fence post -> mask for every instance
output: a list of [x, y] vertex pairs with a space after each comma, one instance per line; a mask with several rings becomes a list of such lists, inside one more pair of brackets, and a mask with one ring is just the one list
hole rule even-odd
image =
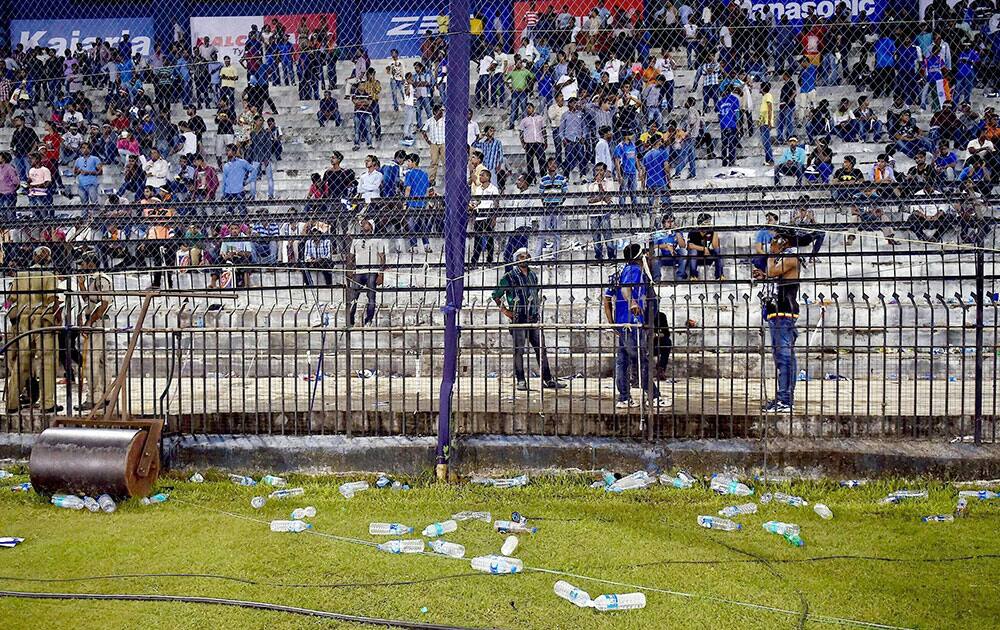
[[975, 389], [974, 412], [974, 444], [980, 446], [982, 442], [983, 394], [983, 347], [984, 325], [984, 259], [983, 244], [981, 240], [977, 238], [977, 246], [975, 254], [976, 294], [975, 365]]
[[464, 259], [467, 217], [470, 192], [466, 181], [467, 147], [467, 125], [466, 114], [469, 104], [469, 66], [470, 52], [469, 29], [470, 25], [469, 0], [449, 0], [448, 51], [447, 55], [448, 83], [445, 106], [445, 175], [444, 252], [447, 282], [446, 291], [444, 346], [444, 363], [439, 404], [438, 435], [436, 450], [436, 473], [439, 480], [446, 479], [450, 454], [452, 400], [457, 368], [459, 345], [458, 313], [462, 305], [464, 285]]

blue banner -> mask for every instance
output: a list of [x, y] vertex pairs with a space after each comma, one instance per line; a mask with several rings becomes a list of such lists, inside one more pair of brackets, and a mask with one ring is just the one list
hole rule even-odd
[[439, 31], [438, 20], [438, 13], [430, 9], [389, 12], [364, 13], [362, 17], [362, 32], [363, 42], [371, 58], [386, 58], [390, 56], [390, 50], [396, 48], [403, 57], [419, 56], [420, 46], [427, 31], [437, 35]]
[[98, 36], [115, 45], [126, 32], [133, 44], [133, 50], [145, 56], [151, 53], [154, 34], [154, 23], [151, 17], [83, 19], [11, 20], [10, 35], [11, 46], [23, 45], [26, 49], [39, 46], [55, 48], [59, 54], [68, 49], [75, 50], [77, 43], [82, 43], [86, 49]]

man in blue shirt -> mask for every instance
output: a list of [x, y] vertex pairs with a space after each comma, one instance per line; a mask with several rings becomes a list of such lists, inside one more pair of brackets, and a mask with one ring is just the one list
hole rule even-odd
[[244, 189], [253, 172], [251, 164], [239, 156], [236, 144], [231, 144], [226, 147], [227, 161], [223, 164], [222, 191], [222, 200], [236, 201], [236, 204], [227, 206], [227, 210], [241, 215], [245, 213], [245, 205], [242, 203], [245, 199]]
[[896, 42], [890, 33], [885, 33], [875, 43], [874, 51], [875, 57], [875, 64], [873, 76], [873, 94], [876, 99], [890, 94], [896, 58]]
[[632, 205], [638, 204], [636, 192], [637, 191], [638, 163], [637, 150], [631, 130], [624, 130], [622, 140], [616, 147], [614, 153], [615, 170], [620, 184], [620, 205], [626, 205], [626, 196], [630, 196]]
[[653, 280], [662, 281], [662, 267], [667, 266], [676, 267], [676, 278], [680, 280], [687, 279], [687, 257], [686, 243], [683, 234], [675, 229], [675, 219], [671, 212], [662, 217], [662, 229], [653, 233], [654, 253], [652, 264], [652, 270]]
[[662, 204], [670, 204], [669, 189], [669, 183], [667, 170], [669, 166], [669, 151], [662, 146], [662, 136], [655, 135], [650, 138], [649, 147], [642, 161], [645, 178], [644, 186], [649, 197], [649, 205]]
[[798, 141], [797, 137], [793, 136], [788, 141], [788, 147], [785, 149], [774, 170], [774, 185], [779, 186], [781, 175], [796, 176], [796, 185], [801, 185], [803, 177], [806, 160], [806, 155], [804, 149], [798, 146]]
[[423, 198], [427, 196], [430, 186], [430, 181], [426, 172], [418, 168], [420, 161], [419, 155], [412, 153], [407, 156], [405, 166], [407, 170], [404, 179], [404, 194], [407, 198], [407, 217], [410, 234], [409, 252], [414, 253], [417, 246], [417, 237], [421, 235], [425, 253], [432, 253], [428, 235], [431, 229], [432, 223], [431, 218], [427, 215], [427, 202]]
[[[923, 55], [919, 46], [911, 39], [907, 44], [898, 46], [894, 67], [895, 79], [895, 96], [902, 96], [904, 105], [909, 108], [915, 105], [919, 96], [919, 73], [922, 66]], [[897, 35], [901, 43], [903, 35], [900, 30]]]
[[[539, 185], [543, 206], [546, 210], [540, 226], [540, 231], [550, 230], [553, 243], [550, 259], [554, 259], [558, 257], [561, 244], [561, 235], [559, 231], [561, 227], [561, 218], [560, 209], [564, 202], [568, 186], [568, 178], [558, 172], [558, 164], [554, 158], [549, 158], [546, 164], [546, 172], [539, 181]], [[540, 233], [536, 241], [534, 257], [540, 260], [547, 236]]]
[[976, 82], [976, 67], [980, 61], [980, 56], [975, 46], [970, 44], [965, 47], [959, 55], [955, 75], [955, 79], [956, 83], [955, 88], [954, 100], [956, 104], [967, 103], [971, 101], [972, 92]]
[[80, 156], [74, 161], [74, 173], [76, 174], [81, 204], [98, 204], [98, 178], [103, 172], [103, 167], [99, 158], [92, 155], [89, 143], [83, 142], [80, 148]]
[[649, 279], [642, 267], [642, 249], [640, 245], [632, 243], [624, 249], [625, 266], [612, 280], [604, 294], [604, 312], [608, 323], [615, 325], [618, 335], [618, 345], [615, 364], [615, 381], [617, 393], [616, 408], [627, 409], [641, 404], [631, 398], [629, 371], [637, 368], [642, 389], [646, 392], [651, 408], [668, 407], [670, 402], [660, 398], [658, 387], [650, 376], [649, 366], [651, 355], [647, 350], [647, 321], [654, 322], [657, 309], [655, 295], [651, 292]]
[[[751, 258], [751, 263], [753, 267], [762, 271], [766, 271], [767, 267], [767, 260], [770, 250], [770, 244], [774, 237], [773, 228], [765, 227], [757, 231], [754, 236], [753, 245], [753, 255]], [[779, 216], [773, 212], [767, 212], [765, 215], [765, 222], [769, 227], [777, 224], [779, 220]]]
[[729, 88], [729, 93], [717, 103], [722, 144], [722, 166], [735, 166], [736, 160], [736, 148], [739, 136], [738, 129], [738, 123], [740, 116], [740, 87], [734, 85]]
[[799, 78], [799, 86], [797, 114], [801, 122], [805, 120], [816, 106], [816, 85], [817, 67], [811, 64], [807, 58], [803, 56], [800, 60], [801, 72]]

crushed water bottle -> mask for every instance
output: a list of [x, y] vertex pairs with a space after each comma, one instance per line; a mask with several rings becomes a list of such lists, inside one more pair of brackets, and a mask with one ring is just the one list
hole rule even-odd
[[98, 504], [97, 500], [89, 496], [85, 496], [83, 499], [84, 503], [84, 507], [91, 512], [94, 513], [101, 511], [100, 505]]
[[254, 486], [258, 483], [251, 477], [232, 474], [228, 474], [229, 478], [234, 484], [244, 486]]
[[981, 500], [997, 499], [1000, 495], [996, 492], [986, 490], [974, 491], [964, 490], [959, 492], [959, 497], [975, 498]]
[[926, 490], [910, 490], [901, 490], [893, 492], [889, 495], [902, 499], [927, 498], [928, 494]]
[[758, 510], [757, 504], [751, 502], [739, 505], [729, 506], [724, 508], [718, 512], [719, 515], [726, 518], [732, 518], [741, 515], [755, 514]]
[[794, 534], [787, 534], [782, 537], [791, 544], [797, 547], [801, 547], [805, 544], [803, 540], [798, 533]]
[[196, 483], [202, 483], [206, 480], [201, 473], [196, 472], [189, 478], [189, 482]]
[[144, 505], [149, 505], [163, 503], [167, 501], [170, 495], [163, 493], [159, 493], [148, 497], [142, 498], [141, 503]]
[[829, 520], [833, 518], [833, 514], [829, 507], [824, 504], [820, 503], [816, 503], [814, 506], [814, 512], [818, 515], [825, 520]]
[[725, 518], [714, 517], [705, 515], [698, 515], [697, 520], [698, 524], [705, 528], [726, 531], [738, 531], [741, 529], [741, 525]]
[[11, 478], [15, 475], [5, 470], [0, 470], [0, 479], [4, 479]]
[[721, 476], [715, 476], [710, 483], [710, 488], [717, 493], [725, 495], [748, 496], [753, 495], [753, 490], [748, 486], [733, 478]]
[[409, 526], [397, 523], [369, 523], [369, 535], [390, 536], [403, 536], [413, 532], [413, 528]]
[[953, 522], [955, 519], [954, 515], [950, 514], [936, 514], [938, 515], [933, 515], [922, 517], [921, 521], [925, 523], [934, 522]]
[[269, 496], [270, 499], [284, 499], [292, 497], [304, 495], [304, 489], [300, 487], [296, 487], [298, 488], [282, 489], [271, 492]]
[[12, 492], [30, 492], [32, 489], [32, 484], [29, 482], [23, 482], [25, 483], [18, 484], [10, 487]]
[[537, 532], [537, 528], [527, 526], [524, 522], [501, 520], [494, 521], [494, 529], [500, 532], [521, 532], [533, 534]]
[[412, 539], [410, 540], [394, 540], [379, 544], [377, 548], [382, 551], [395, 554], [418, 553], [423, 553], [424, 549], [424, 541], [421, 539]]
[[519, 540], [517, 536], [513, 535], [509, 535], [505, 540], [501, 548], [501, 555], [506, 556], [510, 556], [514, 553], [518, 546]]
[[439, 540], [431, 540], [428, 544], [432, 551], [441, 555], [445, 555], [455, 558], [463, 558], [465, 554], [465, 547], [460, 544]]
[[434, 523], [426, 526], [422, 532], [422, 535], [428, 537], [438, 537], [457, 530], [457, 523], [453, 520], [445, 520], [447, 521]]
[[307, 518], [312, 518], [316, 516], [317, 512], [316, 508], [312, 506], [307, 506], [307, 507], [295, 509], [291, 514], [291, 520], [301, 520]]
[[592, 603], [591, 597], [587, 592], [583, 591], [567, 582], [561, 580], [554, 583], [554, 592], [557, 596], [566, 600], [582, 608], [590, 607]]
[[523, 572], [523, 563], [520, 559], [494, 555], [474, 557], [471, 561], [471, 567], [475, 570], [487, 573], [496, 574], [514, 574]]
[[768, 493], [760, 497], [760, 502], [765, 504], [773, 500], [780, 503], [784, 503], [793, 507], [800, 507], [808, 505], [808, 502], [801, 497], [789, 495], [781, 492], [776, 492], [772, 494]]
[[380, 489], [385, 488], [394, 484], [393, 480], [381, 473], [376, 481], [375, 486]]
[[850, 488], [854, 488], [862, 486], [867, 484], [867, 480], [842, 480], [838, 483], [841, 487]]
[[267, 475], [262, 477], [260, 483], [276, 487], [283, 487], [287, 485], [287, 481], [283, 478], [271, 475]]
[[115, 502], [109, 494], [103, 494], [98, 497], [97, 501], [101, 510], [106, 513], [112, 513], [116, 511], [117, 507]]
[[452, 519], [456, 521], [475, 520], [479, 520], [488, 523], [492, 522], [491, 513], [489, 512], [467, 511], [463, 511], [452, 515]]
[[645, 608], [646, 602], [646, 596], [642, 593], [632, 593], [628, 594], [608, 594], [602, 595], [592, 601], [592, 607], [598, 610], [603, 611], [628, 610]]
[[775, 521], [768, 521], [762, 525], [764, 530], [773, 533], [784, 536], [787, 535], [798, 535], [800, 532], [800, 527], [796, 524], [786, 523]]
[[967, 515], [968, 507], [968, 499], [965, 497], [960, 497], [956, 506], [955, 513], [956, 517], [964, 517]]
[[259, 509], [263, 508], [267, 501], [266, 497], [260, 496], [254, 496], [250, 502], [251, 506], [255, 509]]
[[369, 485], [367, 481], [358, 481], [356, 482], [350, 482], [342, 484], [338, 489], [344, 498], [351, 499], [358, 492], [364, 491], [369, 489]]
[[299, 533], [311, 528], [311, 525], [299, 520], [274, 520], [270, 522], [270, 531], [276, 532]]
[[880, 504], [899, 504], [901, 501], [900, 497], [892, 495], [888, 495], [879, 501]]
[[529, 479], [527, 475], [523, 475], [513, 478], [491, 478], [479, 476], [473, 476], [470, 482], [477, 484], [491, 486], [499, 488], [504, 488], [521, 487], [525, 486], [529, 483]]
[[682, 477], [671, 477], [665, 474], [661, 474], [659, 477], [659, 482], [664, 485], [679, 489], [690, 489], [693, 484], [684, 480]]
[[53, 495], [51, 499], [52, 504], [58, 507], [76, 510], [80, 510], [85, 507], [83, 499], [79, 497], [71, 495]]
[[686, 483], [693, 485], [698, 481], [696, 477], [692, 475], [686, 470], [679, 470], [677, 473], [677, 477]]
[[644, 471], [638, 471], [636, 472], [617, 480], [614, 483], [607, 487], [607, 491], [612, 492], [622, 492], [626, 490], [641, 489], [656, 483], [656, 480]]
[[15, 537], [0, 537], [0, 548], [11, 548], [15, 547], [19, 544], [25, 540], [23, 538]]

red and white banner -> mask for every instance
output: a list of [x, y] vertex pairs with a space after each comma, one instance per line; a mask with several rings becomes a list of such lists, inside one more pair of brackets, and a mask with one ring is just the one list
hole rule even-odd
[[[555, 2], [551, 5], [556, 8], [556, 14], [560, 13], [562, 5], [568, 6], [570, 12], [575, 18], [576, 27], [582, 28], [588, 14], [600, 4], [599, 0], [570, 0], [566, 2]], [[537, 6], [541, 3], [524, 1], [515, 1], [513, 5], [514, 17], [515, 41], [520, 42], [521, 35], [527, 26], [527, 15], [531, 10], [532, 4], [535, 4], [539, 17], [550, 5]], [[610, 13], [613, 18], [619, 11], [632, 16], [633, 23], [641, 15], [644, 4], [643, 0], [604, 0], [603, 5]]]
[[321, 14], [300, 14], [237, 16], [198, 16], [190, 18], [191, 45], [207, 36], [211, 42], [219, 51], [220, 60], [227, 55], [236, 60], [241, 59], [248, 34], [252, 26], [256, 25], [260, 31], [265, 24], [273, 27], [275, 22], [280, 23], [288, 34], [290, 43], [296, 44], [298, 30], [303, 21], [311, 33], [325, 23], [332, 41], [336, 41], [336, 13], [325, 13]]

